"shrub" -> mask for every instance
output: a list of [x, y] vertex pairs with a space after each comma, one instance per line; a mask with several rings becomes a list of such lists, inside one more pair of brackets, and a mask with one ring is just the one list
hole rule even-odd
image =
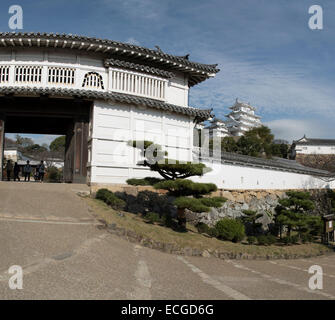
[[248, 236], [247, 240], [250, 245], [255, 244], [257, 242], [257, 238], [254, 236]]
[[269, 234], [265, 237], [267, 237], [267, 243], [270, 245], [275, 244], [277, 242], [277, 238], [273, 235]]
[[199, 233], [204, 233], [208, 234], [210, 228], [207, 224], [200, 222], [196, 225], [196, 227]]
[[107, 189], [100, 189], [97, 191], [96, 198], [103, 201], [108, 205], [112, 207], [112, 208], [116, 210], [123, 210], [126, 204], [123, 200], [118, 198], [117, 196]]
[[107, 195], [111, 192], [108, 189], [104, 188], [103, 189], [99, 189], [96, 194], [96, 199], [98, 199], [104, 201], [107, 199]]
[[291, 243], [293, 244], [297, 244], [299, 241], [299, 236], [298, 235], [295, 235], [291, 236]]
[[191, 196], [198, 197], [202, 195], [210, 193], [217, 190], [217, 185], [210, 183], [197, 183], [190, 180], [184, 179], [179, 179], [175, 180], [168, 180], [162, 181], [154, 185], [154, 189], [161, 189], [168, 190], [170, 194], [177, 197], [182, 196]]
[[150, 223], [159, 222], [161, 221], [161, 219], [159, 215], [160, 214], [158, 214], [154, 212], [150, 212], [146, 214], [145, 217]]
[[126, 180], [127, 184], [137, 186], [151, 186], [161, 181], [162, 179], [151, 177], [145, 177], [147, 178], [139, 179], [134, 178]]
[[186, 209], [186, 208], [194, 212], [206, 212], [210, 211], [210, 208], [203, 204], [200, 199], [184, 197], [180, 197], [176, 199], [175, 198], [174, 204], [180, 209]]
[[222, 206], [224, 202], [225, 202], [228, 200], [222, 197], [212, 197], [210, 198], [202, 198], [200, 199], [201, 203], [208, 207], [213, 207], [218, 208]]
[[292, 243], [292, 241], [291, 236], [285, 236], [287, 237], [283, 237], [281, 240], [283, 243], [287, 245]]
[[59, 169], [55, 167], [50, 167], [47, 169], [46, 176], [46, 180], [50, 182], [60, 182], [62, 179], [62, 171]]
[[266, 235], [259, 235], [257, 238], [257, 240], [259, 245], [268, 245], [269, 243], [268, 244], [268, 239]]
[[224, 218], [216, 223], [215, 227], [217, 231], [218, 235], [218, 237], [224, 240], [229, 240], [234, 242], [238, 242], [242, 240], [245, 236], [245, 228], [241, 221], [229, 218]]
[[199, 233], [204, 233], [212, 237], [217, 237], [218, 235], [217, 229], [209, 226], [207, 224], [200, 222], [196, 225], [196, 226]]

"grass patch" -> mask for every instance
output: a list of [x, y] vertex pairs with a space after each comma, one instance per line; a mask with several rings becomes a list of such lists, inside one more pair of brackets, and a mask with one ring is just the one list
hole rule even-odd
[[115, 224], [118, 226], [134, 232], [139, 235], [164, 243], [172, 243], [182, 247], [194, 248], [201, 250], [207, 250], [210, 252], [217, 250], [221, 253], [246, 254], [256, 256], [259, 258], [270, 256], [279, 256], [284, 255], [298, 257], [314, 256], [332, 252], [332, 249], [324, 245], [316, 243], [311, 243], [285, 246], [281, 244], [268, 246], [258, 245], [253, 245], [241, 243], [235, 243], [228, 241], [222, 241], [199, 233], [195, 227], [189, 224], [187, 226], [188, 233], [177, 232], [167, 227], [156, 224], [149, 223], [142, 216], [131, 213], [122, 211], [122, 216], [102, 201], [87, 197], [85, 199], [96, 215], [97, 218], [103, 220], [108, 224]]

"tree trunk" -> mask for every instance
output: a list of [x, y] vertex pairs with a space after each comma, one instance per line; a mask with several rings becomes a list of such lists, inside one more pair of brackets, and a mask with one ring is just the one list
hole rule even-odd
[[177, 213], [177, 217], [179, 226], [184, 229], [186, 229], [186, 218], [185, 209], [181, 208], [178, 208]]

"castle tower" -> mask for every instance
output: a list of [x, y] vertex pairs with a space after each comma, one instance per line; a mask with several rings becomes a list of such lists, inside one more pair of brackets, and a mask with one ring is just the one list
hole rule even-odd
[[258, 127], [262, 125], [259, 116], [255, 115], [255, 108], [248, 103], [240, 102], [237, 98], [235, 104], [229, 109], [233, 110], [225, 116], [229, 119], [225, 122], [227, 127], [230, 134], [234, 136], [240, 136], [244, 135], [244, 133], [253, 128]]

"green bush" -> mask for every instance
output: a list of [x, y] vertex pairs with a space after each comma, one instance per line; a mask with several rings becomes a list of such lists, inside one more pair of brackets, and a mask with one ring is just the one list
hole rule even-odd
[[210, 211], [210, 207], [208, 207], [202, 203], [201, 199], [192, 198], [184, 197], [180, 197], [174, 200], [174, 204], [180, 209], [186, 209], [186, 208], [194, 212], [199, 212], [199, 213], [203, 212], [207, 212]]
[[267, 238], [268, 245], [271, 245], [276, 243], [277, 242], [277, 238], [273, 235], [271, 234], [269, 234], [266, 236]]
[[291, 242], [292, 244], [296, 244], [299, 243], [299, 236], [298, 235], [295, 235], [291, 236]]
[[297, 235], [292, 235], [294, 236], [289, 236], [283, 237], [281, 241], [285, 244], [287, 245], [290, 244], [295, 244], [299, 243], [299, 236]]
[[217, 229], [209, 226], [207, 224], [200, 222], [196, 225], [196, 227], [199, 233], [204, 233], [212, 237], [217, 237], [218, 235]]
[[248, 236], [247, 240], [250, 245], [255, 244], [257, 242], [257, 238], [254, 236]]
[[113, 209], [118, 210], [122, 210], [125, 208], [126, 202], [121, 199], [120, 199], [110, 191], [107, 189], [99, 189], [96, 194], [96, 198], [103, 201], [108, 205], [112, 207]]
[[259, 235], [257, 238], [257, 240], [259, 245], [268, 245], [269, 243], [268, 244], [268, 239], [266, 235]]
[[161, 222], [161, 218], [160, 218], [159, 214], [158, 214], [154, 212], [150, 212], [145, 215], [145, 219], [146, 219], [151, 223], [157, 222]]
[[139, 179], [134, 178], [126, 180], [127, 184], [137, 186], [151, 186], [161, 181], [162, 181], [162, 179], [151, 177], [145, 177], [147, 178]]
[[292, 243], [292, 241], [291, 236], [285, 236], [287, 237], [283, 237], [281, 240], [283, 243], [287, 245]]
[[46, 176], [46, 180], [50, 182], [60, 182], [62, 179], [62, 171], [59, 169], [55, 167], [50, 167], [47, 169]]
[[208, 207], [213, 207], [218, 208], [222, 206], [224, 202], [225, 202], [228, 200], [222, 197], [212, 197], [210, 198], [202, 198], [200, 199], [201, 203]]
[[207, 224], [200, 222], [198, 223], [197, 223], [196, 227], [199, 233], [204, 233], [208, 234], [210, 228]]
[[197, 183], [190, 180], [184, 179], [177, 179], [175, 180], [168, 180], [162, 181], [154, 185], [154, 189], [161, 189], [168, 190], [170, 194], [177, 197], [182, 196], [191, 196], [198, 197], [205, 194], [209, 194], [212, 192], [217, 190], [217, 185], [210, 183]]
[[245, 228], [241, 221], [229, 218], [224, 218], [216, 223], [215, 227], [218, 233], [218, 236], [220, 239], [227, 240], [235, 242], [240, 242], [245, 236]]
[[103, 189], [99, 189], [96, 194], [96, 199], [98, 199], [104, 201], [107, 199], [107, 195], [111, 192], [108, 189], [104, 188]]

